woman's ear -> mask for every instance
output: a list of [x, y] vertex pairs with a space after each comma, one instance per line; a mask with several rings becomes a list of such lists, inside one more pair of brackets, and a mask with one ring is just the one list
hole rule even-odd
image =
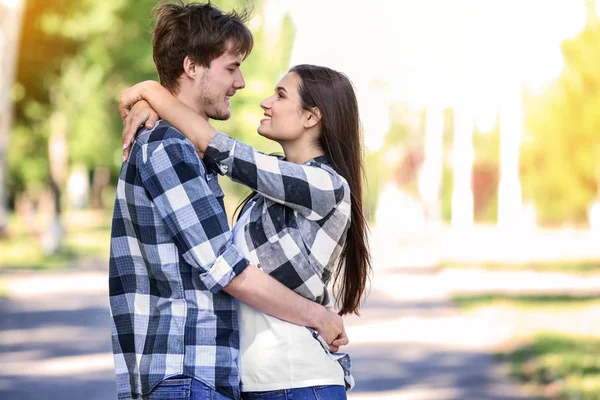
[[313, 107], [310, 111], [306, 111], [308, 115], [307, 116], [305, 122], [305, 128], [309, 129], [314, 127], [315, 126], [321, 121], [321, 114], [320, 110], [316, 107]]

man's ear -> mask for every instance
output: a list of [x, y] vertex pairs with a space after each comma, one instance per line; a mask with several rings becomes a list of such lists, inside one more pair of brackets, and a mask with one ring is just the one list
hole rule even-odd
[[316, 107], [313, 107], [310, 111], [306, 110], [307, 114], [308, 114], [305, 120], [305, 128], [309, 129], [317, 125], [321, 120], [321, 114], [320, 110]]
[[195, 62], [190, 56], [186, 56], [184, 59], [183, 64], [183, 68], [184, 72], [189, 78], [194, 79], [197, 73], [199, 73], [199, 69], [200, 65]]

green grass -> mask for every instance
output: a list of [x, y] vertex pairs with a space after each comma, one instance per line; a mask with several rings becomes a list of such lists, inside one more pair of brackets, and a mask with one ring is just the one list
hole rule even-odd
[[561, 272], [579, 274], [591, 274], [600, 273], [600, 260], [584, 260], [580, 261], [563, 261], [520, 263], [493, 263], [489, 262], [479, 263], [460, 263], [449, 261], [445, 261], [440, 264], [440, 268], [481, 268], [487, 270], [525, 270], [545, 272]]
[[3, 299], [7, 298], [9, 297], [5, 282], [0, 278], [0, 300]]
[[543, 334], [535, 337], [528, 343], [510, 352], [498, 354], [498, 359], [508, 363], [511, 375], [522, 383], [540, 398], [558, 400], [600, 400], [600, 338], [588, 338], [549, 334]]
[[110, 232], [109, 220], [103, 215], [91, 213], [81, 213], [75, 216], [70, 215], [65, 218], [66, 234], [60, 250], [55, 254], [48, 256], [43, 253], [38, 239], [31, 234], [27, 227], [20, 225], [18, 221], [13, 220], [12, 230], [9, 225], [10, 237], [0, 240], [0, 271], [17, 270], [44, 270], [64, 268], [75, 265], [82, 261], [91, 259], [108, 259]]
[[453, 295], [450, 300], [463, 310], [470, 310], [481, 307], [497, 305], [508, 305], [520, 308], [544, 309], [547, 308], [554, 309], [572, 307], [580, 307], [594, 305], [600, 305], [600, 294], [581, 296], [544, 294], [538, 295], [523, 295], [501, 293], [497, 294], [461, 295]]

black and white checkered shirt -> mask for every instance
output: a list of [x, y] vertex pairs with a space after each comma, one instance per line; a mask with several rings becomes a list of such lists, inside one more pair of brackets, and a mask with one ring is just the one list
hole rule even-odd
[[[333, 270], [336, 266], [350, 225], [351, 198], [348, 182], [333, 169], [326, 157], [320, 156], [301, 165], [285, 161], [279, 157], [269, 156], [256, 151], [252, 148], [219, 132], [210, 143], [204, 155], [204, 161], [209, 167], [254, 190], [256, 193], [248, 204], [251, 208], [249, 222], [244, 228], [245, 240], [253, 257], [261, 262], [263, 270], [286, 286], [308, 299], [315, 301], [329, 308], [333, 308], [333, 301], [327, 289]], [[330, 357], [339, 362], [345, 374], [345, 385], [348, 390], [354, 386], [354, 379], [351, 373], [351, 361], [349, 355], [342, 353], [331, 354], [327, 345], [317, 333], [311, 330]]]
[[350, 223], [351, 198], [348, 182], [333, 169], [325, 156], [320, 156], [301, 165], [286, 161], [278, 157], [266, 155], [256, 151], [251, 147], [233, 139], [222, 133], [218, 133], [205, 152], [204, 160], [208, 167], [255, 191], [249, 222], [245, 229], [245, 237], [251, 254], [256, 253], [256, 259], [261, 260], [263, 270], [292, 290], [309, 299], [324, 305], [330, 305], [331, 300], [326, 289], [340, 255]]
[[118, 184], [112, 229], [109, 280], [113, 347], [119, 399], [141, 398], [165, 378], [183, 374], [196, 378], [224, 395], [239, 399], [238, 357], [239, 353], [239, 330], [234, 299], [222, 290], [232, 279], [247, 267], [248, 262], [231, 243], [231, 235], [224, 210], [221, 191], [215, 173], [207, 173], [192, 144], [177, 130], [162, 120], [152, 131], [141, 133], [134, 143], [129, 160], [122, 167]]

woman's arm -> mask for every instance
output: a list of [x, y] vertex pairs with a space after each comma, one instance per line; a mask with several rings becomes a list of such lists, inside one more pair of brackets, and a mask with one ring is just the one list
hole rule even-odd
[[[119, 109], [124, 122], [123, 139], [124, 159], [128, 154], [130, 145], [140, 125], [148, 122], [152, 111], [156, 112], [161, 118], [166, 120], [187, 136], [194, 145], [198, 153], [202, 156], [211, 140], [215, 137], [217, 132], [205, 119], [174, 96], [165, 88], [156, 81], [144, 81], [125, 90], [121, 95]], [[137, 106], [136, 104], [143, 100], [147, 101], [150, 106], [144, 104]]]
[[[320, 220], [326, 216], [336, 207], [341, 204], [349, 189], [345, 180], [331, 168], [325, 169], [320, 167], [297, 164], [262, 154], [251, 147], [224, 134], [217, 134], [216, 130], [201, 116], [181, 102], [156, 81], [146, 81], [133, 86], [121, 93], [120, 115], [125, 116], [125, 125], [123, 133], [124, 159], [129, 150], [129, 146], [139, 126], [147, 121], [144, 118], [148, 111], [146, 106], [140, 108], [140, 112], [130, 112], [132, 105], [142, 100], [146, 100], [155, 111], [187, 137], [207, 164], [233, 180], [248, 187], [274, 201], [292, 208], [311, 220]], [[349, 204], [340, 211], [349, 216]]]
[[312, 164], [298, 164], [260, 153], [251, 147], [222, 133], [218, 133], [210, 143], [204, 155], [204, 161], [212, 169], [216, 168], [218, 172], [229, 177], [234, 181], [244, 185], [275, 202], [289, 207], [311, 220], [320, 220], [324, 218], [337, 208], [341, 214], [350, 217], [350, 190], [346, 180], [329, 165], [316, 163]]

